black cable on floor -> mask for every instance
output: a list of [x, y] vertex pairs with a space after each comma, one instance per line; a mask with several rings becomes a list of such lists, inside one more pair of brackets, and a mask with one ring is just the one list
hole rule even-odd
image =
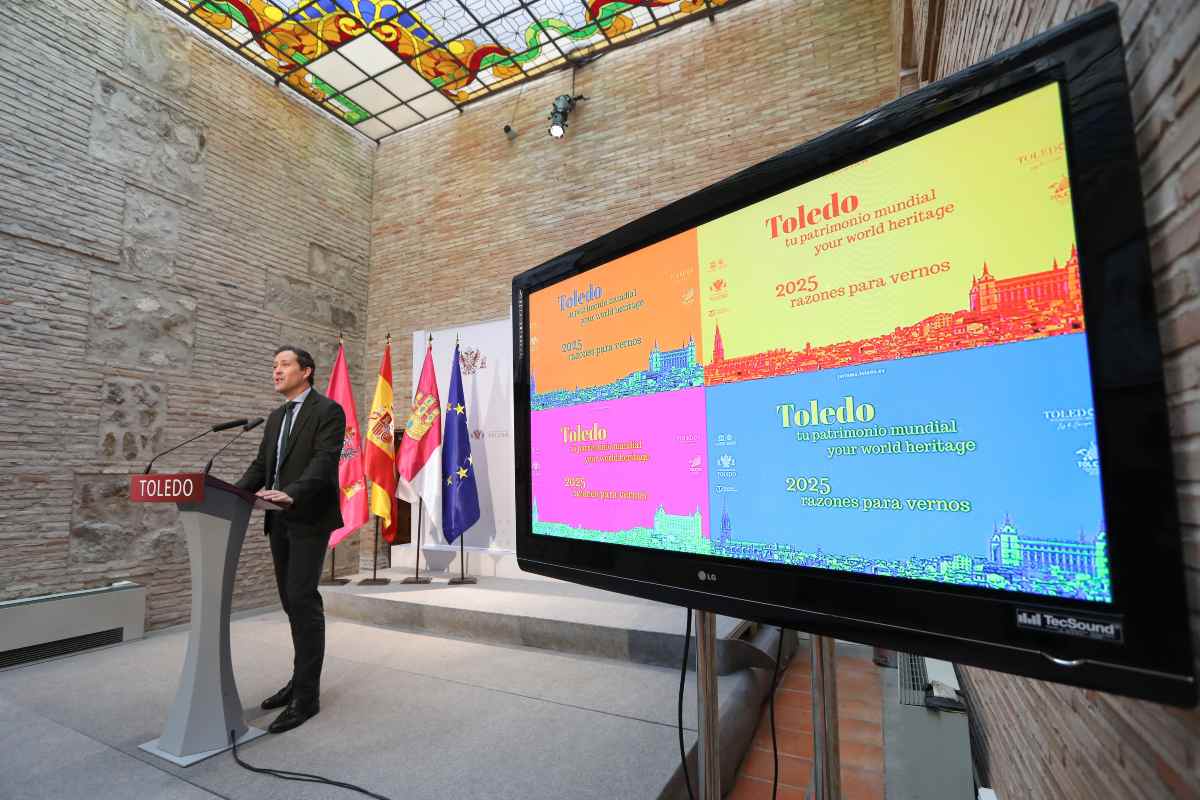
[[253, 766], [243, 761], [238, 754], [236, 731], [230, 730], [230, 737], [235, 762], [242, 767], [254, 773], [263, 774], [282, 779], [303, 782], [321, 783], [357, 792], [377, 800], [390, 800], [390, 798], [371, 792], [355, 785], [330, 779], [317, 775], [270, 768], [262, 768]]
[[772, 800], [775, 800], [777, 794], [779, 773], [779, 764], [775, 722], [775, 697], [778, 685], [785, 629], [780, 628], [780, 635], [777, 650], [774, 673], [771, 683], [770, 696], [770, 723], [774, 763], [774, 769], [772, 791]]
[[681, 762], [688, 795], [691, 800], [695, 800], [691, 787], [684, 744], [683, 723], [683, 698], [691, 635], [692, 609], [688, 607], [686, 619], [682, 662], [678, 700], [678, 734]]

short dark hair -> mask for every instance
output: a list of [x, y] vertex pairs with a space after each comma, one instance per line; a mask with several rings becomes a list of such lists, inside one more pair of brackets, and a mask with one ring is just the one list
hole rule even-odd
[[315, 385], [315, 362], [311, 354], [307, 351], [301, 348], [291, 345], [286, 345], [276, 348], [274, 356], [286, 351], [292, 351], [296, 356], [297, 361], [302, 370], [306, 368], [311, 370], [308, 380], [310, 387]]

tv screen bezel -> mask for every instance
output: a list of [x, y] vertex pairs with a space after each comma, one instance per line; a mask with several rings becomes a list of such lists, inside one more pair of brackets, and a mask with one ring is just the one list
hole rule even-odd
[[[1045, 679], [1186, 706], [1195, 705], [1196, 693], [1164, 385], [1139, 172], [1117, 12], [1110, 4], [680, 200], [517, 276], [513, 281], [514, 407], [518, 564], [527, 571], [638, 596]], [[1113, 594], [1107, 603], [692, 554], [533, 534], [531, 526], [528, 294], [944, 127], [1052, 82], [1060, 86], [1082, 285]], [[1118, 623], [1121, 642], [1046, 633], [1016, 626], [1017, 610], [1053, 612]], [[698, 577], [719, 575], [719, 587]]]

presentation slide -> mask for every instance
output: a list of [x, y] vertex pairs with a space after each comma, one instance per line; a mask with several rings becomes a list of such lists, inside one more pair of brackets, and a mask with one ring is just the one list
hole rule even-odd
[[640, 396], [703, 385], [703, 373], [698, 350], [700, 301], [697, 280], [697, 233], [693, 230], [632, 253], [599, 269], [530, 295], [531, 408], [540, 409]]
[[1053, 83], [531, 295], [534, 532], [764, 562], [1101, 601], [1112, 601], [1089, 366], [1059, 88]]
[[669, 393], [532, 412], [531, 439], [534, 532], [691, 552], [707, 552], [709, 539], [707, 469], [703, 431], [705, 427], [705, 392], [701, 387]]
[[[1098, 466], [1087, 368], [1063, 371], [1066, 364], [1087, 364], [1084, 336], [1066, 337], [872, 364], [870, 369], [852, 368], [722, 385], [706, 392], [711, 506], [714, 521], [711, 553], [732, 557], [1109, 601]], [[1020, 374], [1020, 391], [1013, 391], [999, 376]]]
[[702, 348], [706, 386], [1019, 341], [1082, 331], [1083, 321], [1058, 85], [1051, 85], [702, 226], [698, 232], [702, 276]]

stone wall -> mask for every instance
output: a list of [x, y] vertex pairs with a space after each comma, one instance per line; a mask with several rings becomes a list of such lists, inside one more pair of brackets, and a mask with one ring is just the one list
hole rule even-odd
[[[0, 548], [0, 600], [132, 580], [147, 585], [149, 628], [187, 620], [190, 598], [187, 556], [173, 508], [129, 505], [126, 476], [141, 469], [152, 454], [222, 419], [265, 414], [279, 402], [269, 383], [273, 348], [285, 340], [311, 349], [318, 363], [317, 389], [325, 390], [340, 331], [344, 331], [360, 412], [364, 414], [379, 352], [366, 364], [365, 329], [373, 144], [297, 100], [148, 0], [25, 0], [0, 3], [0, 23], [8, 36], [0, 57], [0, 350]], [[235, 609], [277, 603], [268, 550], [256, 517], [239, 568]], [[160, 461], [162, 469], [197, 469], [229, 434], [216, 434]], [[262, 433], [255, 431], [224, 452], [213, 472], [235, 480], [252, 456]], [[338, 567], [357, 568], [357, 537], [351, 537]]]
[[[1137, 134], [1167, 377], [1192, 618], [1193, 650], [1200, 655], [1200, 432], [1200, 247], [1200, 7], [1195, 0], [1125, 0], [1118, 3], [1127, 52], [1126, 62]], [[1053, 798], [1057, 800], [1200, 798], [1200, 714], [968, 667], [961, 672], [974, 709], [990, 780], [1002, 798]], [[921, 79], [941, 78], [1099, 5], [1091, 0], [901, 0], [902, 12], [911, 15], [915, 34], [910, 58], [919, 62]]]

